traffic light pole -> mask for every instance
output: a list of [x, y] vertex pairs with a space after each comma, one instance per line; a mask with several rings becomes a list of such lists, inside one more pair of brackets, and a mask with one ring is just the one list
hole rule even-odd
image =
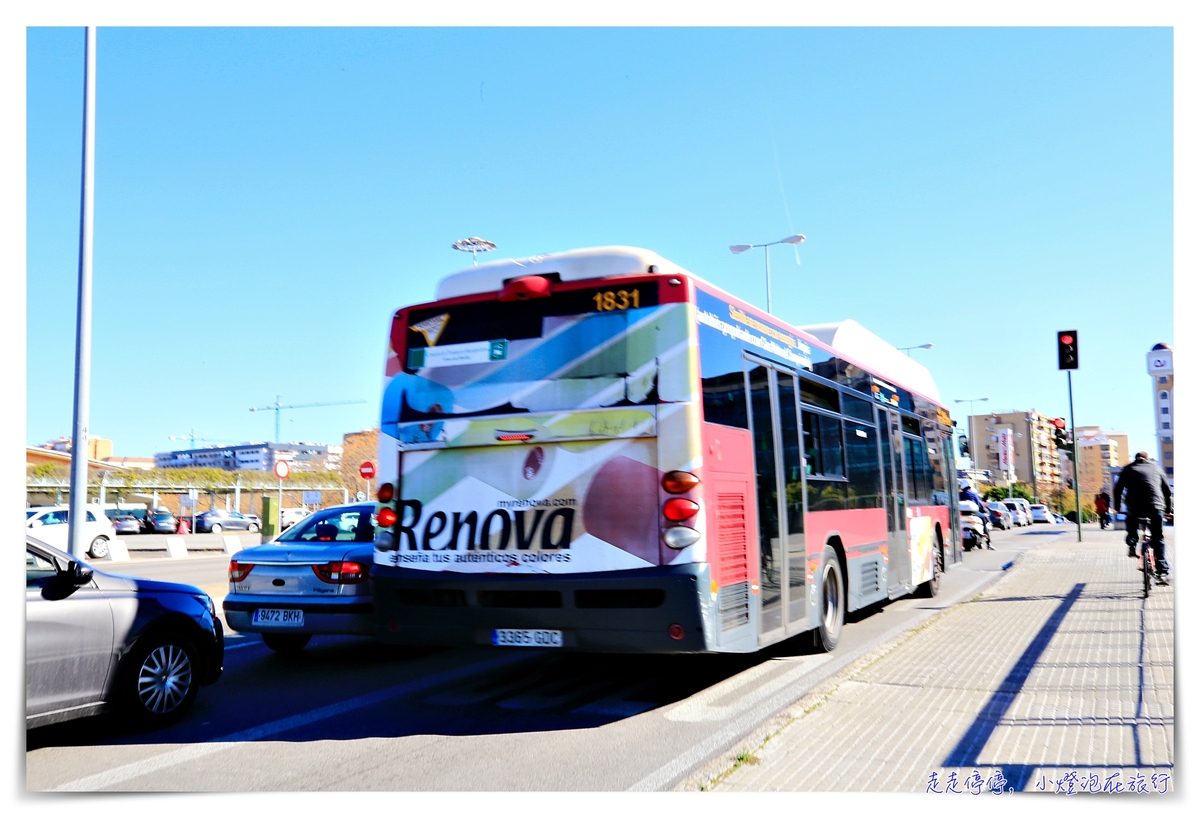
[[1070, 426], [1072, 434], [1072, 454], [1075, 497], [1076, 501], [1075, 505], [1077, 530], [1077, 541], [1082, 542], [1080, 490], [1080, 482], [1078, 452], [1078, 444], [1073, 407], [1073, 392], [1071, 374], [1071, 370], [1067, 370], [1068, 380], [1068, 389], [1070, 420]]

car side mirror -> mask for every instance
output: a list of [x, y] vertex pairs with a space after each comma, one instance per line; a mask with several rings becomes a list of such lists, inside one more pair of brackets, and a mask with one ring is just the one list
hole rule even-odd
[[94, 570], [89, 566], [82, 562], [70, 561], [66, 569], [60, 573], [59, 577], [73, 586], [78, 587], [82, 586], [90, 582], [94, 574]]

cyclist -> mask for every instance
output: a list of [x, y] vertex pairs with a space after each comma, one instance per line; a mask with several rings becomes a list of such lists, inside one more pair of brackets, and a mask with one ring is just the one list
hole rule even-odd
[[973, 489], [969, 480], [965, 478], [960, 480], [960, 501], [970, 501], [976, 504], [977, 508], [977, 515], [982, 521], [984, 534], [986, 539], [986, 548], [989, 550], [994, 550], [990, 542], [988, 507], [984, 501], [977, 492]]
[[1126, 510], [1126, 539], [1129, 557], [1137, 557], [1139, 519], [1148, 519], [1150, 524], [1150, 537], [1159, 577], [1165, 578], [1168, 573], [1163, 537], [1163, 514], [1171, 514], [1172, 506], [1171, 490], [1165, 474], [1159, 465], [1151, 460], [1146, 452], [1137, 452], [1135, 460], [1123, 468], [1115, 485], [1112, 508], [1120, 510], [1123, 493]]

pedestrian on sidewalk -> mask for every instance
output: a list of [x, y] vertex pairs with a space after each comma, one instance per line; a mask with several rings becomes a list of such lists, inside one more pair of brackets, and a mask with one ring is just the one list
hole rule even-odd
[[1094, 502], [1095, 508], [1099, 519], [1101, 530], [1106, 529], [1110, 521], [1109, 512], [1109, 496], [1106, 492], [1102, 492], [1096, 496]]
[[1126, 539], [1129, 557], [1137, 557], [1136, 547], [1138, 540], [1139, 519], [1149, 519], [1150, 535], [1159, 577], [1165, 577], [1168, 572], [1163, 536], [1163, 515], [1171, 513], [1172, 505], [1171, 490], [1165, 474], [1160, 466], [1149, 458], [1147, 452], [1137, 452], [1135, 460], [1123, 468], [1114, 487], [1113, 507], [1120, 509], [1123, 493], [1126, 511]]

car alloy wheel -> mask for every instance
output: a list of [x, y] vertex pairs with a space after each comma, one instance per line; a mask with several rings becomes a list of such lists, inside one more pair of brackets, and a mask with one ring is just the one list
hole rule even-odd
[[211, 533], [219, 533], [223, 530], [221, 524], [213, 523], [210, 528]]
[[247, 528], [248, 533], [254, 533], [258, 532], [259, 528], [256, 524], [250, 523]]
[[177, 632], [162, 631], [141, 637], [124, 665], [122, 700], [132, 720], [148, 727], [166, 726], [175, 722], [189, 709], [197, 694], [202, 670], [197, 663], [197, 653], [192, 644]]
[[88, 555], [95, 559], [100, 559], [108, 556], [109, 552], [108, 539], [103, 536], [97, 536], [91, 543], [88, 550]]

